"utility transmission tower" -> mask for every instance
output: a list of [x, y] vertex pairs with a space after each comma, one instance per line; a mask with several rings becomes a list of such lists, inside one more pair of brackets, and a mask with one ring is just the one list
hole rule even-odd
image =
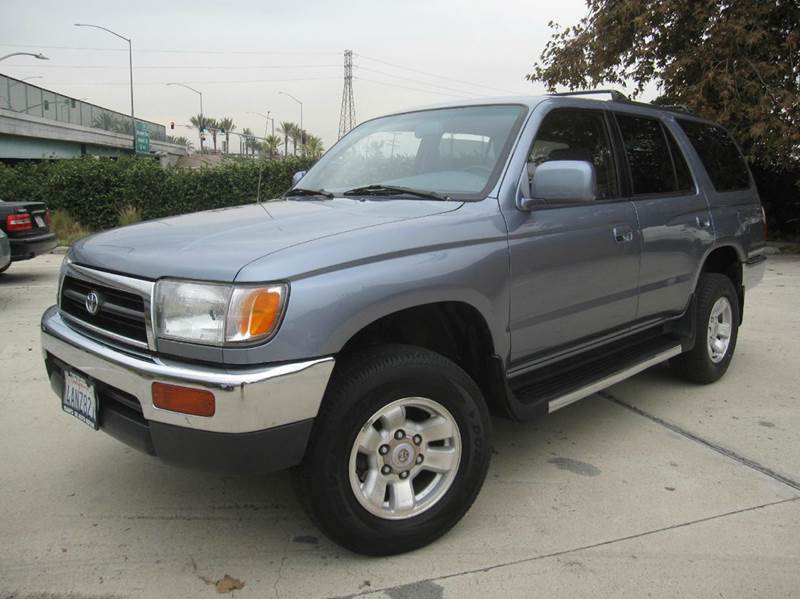
[[344, 81], [338, 137], [341, 138], [355, 126], [355, 108], [352, 81], [352, 50], [345, 50], [344, 55]]

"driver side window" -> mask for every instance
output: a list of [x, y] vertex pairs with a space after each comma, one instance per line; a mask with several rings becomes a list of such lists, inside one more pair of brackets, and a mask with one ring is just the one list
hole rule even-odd
[[544, 162], [556, 160], [577, 160], [590, 162], [595, 168], [597, 187], [597, 200], [616, 198], [620, 195], [615, 166], [608, 130], [603, 113], [591, 110], [565, 109], [558, 109], [549, 113], [542, 122], [539, 128], [528, 159], [528, 177], [532, 178], [536, 167]]

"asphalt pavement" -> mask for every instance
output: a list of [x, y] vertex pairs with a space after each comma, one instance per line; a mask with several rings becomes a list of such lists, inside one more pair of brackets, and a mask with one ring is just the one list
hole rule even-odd
[[445, 537], [422, 550], [388, 559], [356, 556], [331, 543], [315, 529], [295, 499], [291, 475], [228, 476], [176, 469], [130, 449], [63, 412], [45, 377], [37, 327], [43, 310], [54, 302], [60, 256], [51, 255], [12, 265], [0, 282], [0, 597], [213, 597], [226, 590], [234, 597], [387, 597], [393, 599], [485, 597], [659, 597], [800, 597], [800, 257], [772, 256], [764, 283], [749, 294], [736, 354], [726, 378], [711, 386], [697, 386], [676, 380], [661, 365], [536, 422], [516, 423], [496, 419], [492, 464], [483, 491], [463, 521]]

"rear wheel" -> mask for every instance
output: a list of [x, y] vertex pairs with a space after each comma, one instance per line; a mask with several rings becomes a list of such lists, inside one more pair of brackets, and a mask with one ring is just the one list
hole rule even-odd
[[704, 384], [715, 382], [724, 375], [728, 368], [736, 346], [740, 318], [738, 296], [730, 279], [724, 275], [715, 273], [706, 273], [701, 276], [697, 286], [695, 307], [696, 313], [696, 341], [693, 349], [672, 359], [669, 364], [680, 377], [693, 382]]
[[419, 348], [396, 345], [376, 348], [354, 355], [338, 366], [321, 409], [304, 466], [304, 474], [312, 516], [331, 539], [354, 551], [370, 555], [391, 555], [418, 548], [438, 538], [458, 522], [473, 502], [483, 482], [489, 462], [489, 416], [479, 389], [464, 371], [441, 355]]

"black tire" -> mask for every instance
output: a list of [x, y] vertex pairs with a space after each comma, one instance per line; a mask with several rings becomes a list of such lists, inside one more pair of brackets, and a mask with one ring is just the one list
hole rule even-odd
[[[306, 489], [306, 504], [318, 526], [334, 541], [355, 552], [375, 556], [399, 554], [426, 545], [445, 533], [459, 521], [474, 501], [484, 481], [490, 458], [490, 423], [488, 410], [478, 387], [468, 374], [445, 357], [425, 349], [404, 345], [388, 345], [368, 349], [343, 359], [337, 366], [316, 421], [315, 427], [302, 469], [302, 480]], [[349, 473], [350, 455], [357, 435], [370, 417], [389, 403], [406, 397], [423, 397], [431, 399], [447, 409], [457, 424], [461, 438], [461, 459], [451, 485], [438, 501], [425, 511], [403, 520], [390, 520], [372, 514], [360, 504], [350, 483]]]
[[7, 265], [1, 268], [0, 269], [0, 274], [4, 273], [10, 267], [11, 263], [10, 261]]
[[[727, 370], [735, 350], [740, 319], [739, 298], [732, 282], [727, 276], [715, 273], [703, 273], [699, 279], [695, 296], [696, 324], [696, 339], [693, 349], [670, 360], [670, 365], [676, 375], [686, 380], [700, 384], [708, 384], [719, 380]], [[708, 327], [713, 306], [722, 296], [728, 299], [732, 314], [732, 323], [729, 343], [725, 354], [719, 362], [713, 362], [708, 345]]]

